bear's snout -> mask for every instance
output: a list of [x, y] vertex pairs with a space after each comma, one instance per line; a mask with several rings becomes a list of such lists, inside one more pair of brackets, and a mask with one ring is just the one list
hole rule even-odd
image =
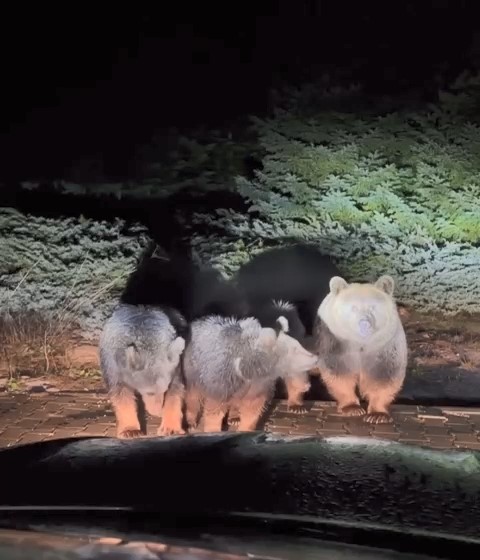
[[362, 337], [367, 337], [371, 335], [373, 333], [374, 329], [374, 322], [369, 318], [361, 318], [358, 324], [359, 328], [359, 332]]
[[305, 349], [301, 349], [303, 350], [298, 358], [298, 362], [307, 370], [311, 369], [311, 368], [315, 367], [316, 364], [318, 360], [318, 356], [310, 352]]

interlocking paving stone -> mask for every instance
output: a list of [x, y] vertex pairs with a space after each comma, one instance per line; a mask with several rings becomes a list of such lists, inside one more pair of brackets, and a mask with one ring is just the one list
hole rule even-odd
[[[370, 426], [366, 425], [355, 424], [349, 424], [346, 429], [350, 435], [352, 435], [360, 437], [366, 437], [371, 436], [374, 432]], [[380, 434], [376, 434], [374, 435], [378, 435]]]
[[[394, 424], [367, 425], [358, 417], [343, 418], [336, 413], [331, 403], [313, 403], [310, 410], [314, 413], [324, 410], [324, 422], [320, 423], [321, 427], [315, 430], [311, 426], [309, 434], [317, 432], [324, 435], [331, 435], [345, 433], [362, 437], [373, 437], [383, 439], [395, 440], [414, 445], [421, 445], [441, 449], [468, 448], [470, 443], [472, 449], [477, 449], [480, 442], [478, 435], [480, 428], [480, 409], [458, 409], [452, 410], [441, 407], [434, 407], [395, 405], [391, 408]], [[282, 432], [287, 428], [283, 411], [287, 409], [283, 405], [275, 408], [266, 422], [265, 429], [274, 432]], [[308, 432], [310, 421], [306, 415], [297, 417], [296, 424], [296, 431]]]
[[24, 444], [35, 443], [40, 441], [44, 441], [46, 438], [46, 436], [42, 434], [32, 432], [30, 433], [26, 433], [19, 439], [18, 443]]
[[[305, 403], [306, 413], [301, 415], [289, 411], [285, 401], [276, 401], [270, 406], [263, 425], [265, 431], [281, 434], [323, 436], [329, 437], [339, 435], [392, 440], [439, 449], [480, 449], [480, 408], [440, 407], [430, 407], [411, 405], [393, 405], [392, 410], [393, 424], [370, 425], [363, 422], [361, 417], [344, 417], [336, 411], [334, 403], [326, 401], [310, 401]], [[108, 400], [104, 394], [90, 393], [16, 394], [2, 393], [0, 397], [0, 447], [75, 436], [103, 436], [112, 437], [116, 435], [114, 415]], [[155, 436], [160, 420], [148, 418], [148, 436]]]
[[473, 433], [455, 433], [454, 436], [456, 445], [458, 443], [479, 443], [479, 440], [477, 434]]
[[476, 442], [478, 443], [459, 443], [455, 444], [455, 448], [466, 450], [464, 449], [479, 450], [480, 450], [480, 442]]

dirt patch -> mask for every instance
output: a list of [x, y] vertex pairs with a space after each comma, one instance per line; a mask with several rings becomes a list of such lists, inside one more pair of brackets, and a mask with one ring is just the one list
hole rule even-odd
[[409, 355], [410, 371], [414, 374], [421, 374], [436, 369], [456, 369], [480, 374], [480, 315], [460, 315], [453, 317], [448, 317], [432, 314], [425, 315], [402, 308], [402, 319], [405, 329], [409, 346]]
[[23, 375], [17, 378], [12, 378], [0, 377], [0, 391], [39, 393], [80, 392], [104, 392], [104, 386], [99, 370], [71, 370], [61, 375], [47, 375], [33, 376]]
[[43, 314], [31, 312], [24, 312], [15, 314], [3, 313], [0, 318], [0, 390], [31, 391], [85, 390], [88, 386], [99, 388], [98, 353], [96, 345], [86, 344], [79, 336], [76, 324], [65, 314], [58, 313]]
[[98, 346], [91, 344], [85, 344], [79, 343], [79, 345], [67, 349], [67, 357], [72, 367], [85, 367], [89, 366], [99, 368]]

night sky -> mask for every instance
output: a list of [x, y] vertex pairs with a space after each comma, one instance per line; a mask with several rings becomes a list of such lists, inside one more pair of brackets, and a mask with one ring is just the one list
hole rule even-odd
[[121, 5], [110, 8], [80, 3], [51, 8], [33, 4], [3, 11], [1, 21], [2, 85], [3, 100], [0, 112], [1, 180], [62, 177], [75, 160], [93, 156], [103, 159], [105, 172], [113, 180], [132, 176], [130, 163], [136, 148], [171, 125], [187, 129], [200, 123], [213, 127], [251, 113], [262, 114], [269, 109], [269, 89], [285, 82], [297, 84], [328, 71], [348, 80], [362, 80], [369, 91], [393, 94], [416, 87], [427, 97], [436, 91], [435, 76], [440, 72], [448, 78], [476, 62], [478, 38], [476, 32], [475, 1], [451, 0], [386, 2], [335, 0], [300, 0], [263, 2], [183, 2]]

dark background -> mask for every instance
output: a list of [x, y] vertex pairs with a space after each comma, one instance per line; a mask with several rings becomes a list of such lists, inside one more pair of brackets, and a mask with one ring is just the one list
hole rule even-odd
[[3, 100], [0, 105], [0, 181], [63, 178], [81, 158], [93, 157], [101, 160], [104, 179], [121, 180], [136, 175], [132, 163], [137, 148], [171, 125], [186, 129], [201, 123], [213, 127], [249, 113], [261, 114], [270, 108], [270, 89], [286, 82], [294, 84], [328, 72], [348, 82], [359, 80], [366, 84], [367, 92], [392, 94], [415, 89], [425, 98], [434, 97], [439, 86], [465, 68], [476, 64], [477, 36], [476, 1], [461, 0], [418, 0], [391, 2], [336, 0], [307, 0], [232, 2], [201, 1], [115, 4], [107, 7], [91, 3], [73, 3], [46, 8], [44, 4], [24, 4], [13, 9], [3, 7], [0, 20], [1, 86]]

